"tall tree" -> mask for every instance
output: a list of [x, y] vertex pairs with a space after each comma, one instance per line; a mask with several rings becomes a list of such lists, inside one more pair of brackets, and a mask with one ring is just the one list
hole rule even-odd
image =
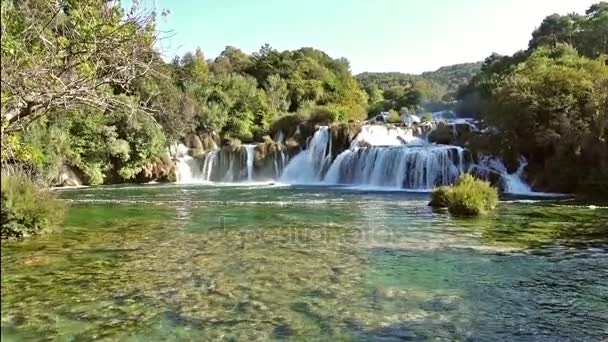
[[2, 29], [1, 40], [2, 135], [22, 129], [39, 118], [57, 109], [69, 109], [84, 105], [104, 110], [111, 108], [121, 108], [131, 111], [141, 111], [141, 107], [113, 95], [127, 91], [132, 81], [148, 72], [156, 54], [153, 48], [155, 38], [155, 13], [145, 13], [134, 7], [129, 11], [125, 11], [116, 3], [103, 0], [33, 0], [29, 1], [1, 0]]

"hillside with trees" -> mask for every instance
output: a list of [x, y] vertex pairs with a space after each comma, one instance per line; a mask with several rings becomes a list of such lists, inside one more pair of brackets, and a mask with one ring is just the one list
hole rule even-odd
[[414, 113], [422, 111], [433, 111], [451, 108], [451, 104], [455, 99], [458, 89], [466, 84], [481, 70], [481, 63], [466, 63], [443, 67], [433, 71], [423, 73], [419, 75], [396, 72], [365, 72], [355, 76], [367, 93], [370, 101], [370, 114], [376, 114], [382, 111], [394, 110]]

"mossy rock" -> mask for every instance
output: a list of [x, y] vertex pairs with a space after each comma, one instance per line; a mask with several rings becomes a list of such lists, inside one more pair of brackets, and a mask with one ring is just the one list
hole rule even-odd
[[168, 154], [163, 154], [152, 162], [145, 165], [140, 173], [135, 177], [135, 181], [139, 183], [158, 182], [174, 182], [177, 180], [175, 163]]
[[302, 149], [299, 142], [293, 138], [289, 138], [285, 143], [285, 147], [289, 156], [292, 157], [299, 153]]
[[202, 148], [206, 151], [208, 151], [216, 149], [221, 143], [221, 139], [219, 139], [219, 137], [215, 132], [199, 131], [198, 133], [198, 137], [199, 137], [202, 143]]
[[434, 130], [430, 131], [427, 138], [429, 142], [434, 143], [449, 145], [453, 144], [455, 140], [454, 132], [450, 126], [443, 124], [439, 124]]
[[347, 123], [343, 123], [335, 124], [331, 126], [332, 149], [332, 155], [335, 156], [350, 148], [351, 143], [355, 138], [362, 130], [362, 124], [358, 122], [349, 122]]
[[192, 149], [203, 149], [203, 143], [199, 137], [197, 135], [193, 134], [189, 134], [185, 137], [184, 141], [184, 145], [189, 148]]
[[197, 148], [197, 149], [192, 148], [188, 150], [188, 154], [192, 157], [196, 159], [204, 159], [206, 155], [205, 149], [201, 148]]

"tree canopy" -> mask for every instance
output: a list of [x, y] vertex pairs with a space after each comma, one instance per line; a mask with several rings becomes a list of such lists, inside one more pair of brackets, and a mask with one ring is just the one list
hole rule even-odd
[[608, 59], [606, 45], [608, 38], [608, 3], [602, 2], [592, 6], [584, 15], [571, 14], [564, 16], [552, 15], [546, 18], [534, 32], [528, 49], [509, 56], [492, 55], [486, 59], [479, 74], [473, 78], [469, 85], [461, 89], [459, 96], [464, 108], [478, 115], [490, 127], [489, 136], [484, 137], [486, 148], [502, 154], [508, 159], [515, 159], [519, 154], [529, 158], [529, 169], [537, 186], [563, 192], [594, 190], [600, 192], [608, 193]]

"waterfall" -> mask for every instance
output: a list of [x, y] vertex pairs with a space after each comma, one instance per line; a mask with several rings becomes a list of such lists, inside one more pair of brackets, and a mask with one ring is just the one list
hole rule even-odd
[[331, 162], [331, 135], [329, 127], [325, 126], [320, 126], [309, 141], [306, 149], [298, 154], [292, 159], [284, 170], [281, 180], [290, 183], [309, 183], [320, 182], [324, 173]]
[[218, 150], [214, 150], [210, 152], [205, 156], [205, 157], [203, 165], [202, 172], [204, 180], [208, 182], [211, 181], [211, 177], [212, 173], [218, 153]]
[[243, 145], [239, 147], [230, 147], [218, 148], [192, 158], [189, 153], [189, 149], [182, 144], [176, 144], [169, 147], [169, 152], [175, 162], [177, 183], [184, 184], [214, 182], [249, 182], [275, 180], [279, 179], [285, 168], [289, 157], [284, 146], [278, 145], [273, 146], [260, 160], [256, 161], [257, 144]]
[[245, 145], [247, 156], [246, 164], [247, 166], [247, 179], [250, 183], [251, 182], [253, 181], [254, 165], [255, 153], [255, 149], [258, 145], [249, 144]]
[[321, 182], [328, 185], [346, 184], [362, 186], [420, 190], [429, 190], [439, 185], [451, 184], [466, 170], [465, 151], [462, 147], [444, 145], [428, 144], [423, 140], [415, 136], [412, 129], [380, 125], [365, 125], [351, 144], [349, 149], [339, 154], [332, 163], [331, 146], [331, 133], [329, 127], [320, 127], [309, 141], [307, 148], [291, 160], [280, 179], [285, 182], [298, 184], [315, 183]]
[[176, 160], [176, 179], [177, 183], [185, 184], [194, 183], [199, 183], [205, 180], [201, 171], [201, 166], [200, 161], [188, 155], [188, 148], [182, 144], [175, 144], [169, 147], [169, 154]]
[[[235, 182], [277, 179], [287, 183], [300, 184], [321, 183], [331, 185], [343, 184], [361, 186], [421, 190], [429, 190], [439, 185], [451, 184], [468, 169], [466, 150], [456, 146], [431, 144], [419, 138], [414, 129], [382, 125], [364, 125], [359, 133], [350, 143], [349, 149], [336, 155], [332, 155], [332, 132], [328, 126], [320, 126], [307, 142], [307, 147], [293, 158], [289, 160], [285, 147], [281, 145], [272, 145], [260, 151], [260, 160], [256, 162], [256, 153], [257, 145], [251, 144], [235, 147], [226, 147], [213, 150], [194, 158], [188, 153], [189, 149], [181, 144], [171, 146], [170, 151], [176, 163], [177, 183], [224, 182]], [[519, 190], [517, 181], [525, 164], [513, 179], [505, 177], [507, 184], [504, 188]]]
[[489, 156], [485, 156], [480, 159], [478, 164], [472, 166], [470, 171], [477, 174], [485, 179], [489, 179], [491, 173], [497, 174], [500, 178], [501, 184], [504, 192], [514, 194], [531, 194], [532, 192], [531, 188], [522, 178], [524, 169], [527, 165], [526, 159], [522, 157], [519, 160], [519, 165], [517, 171], [511, 174], [509, 174], [507, 169], [501, 160]]
[[275, 142], [279, 144], [283, 144], [285, 139], [284, 136], [284, 134], [282, 130], [279, 130], [276, 137], [275, 138]]
[[348, 184], [377, 187], [396, 188], [402, 188], [416, 190], [429, 190], [439, 185], [452, 184], [464, 170], [464, 151], [461, 147], [444, 145], [410, 146], [406, 145], [385, 147], [376, 146], [350, 149], [340, 154], [330, 168], [323, 182], [329, 184]]

